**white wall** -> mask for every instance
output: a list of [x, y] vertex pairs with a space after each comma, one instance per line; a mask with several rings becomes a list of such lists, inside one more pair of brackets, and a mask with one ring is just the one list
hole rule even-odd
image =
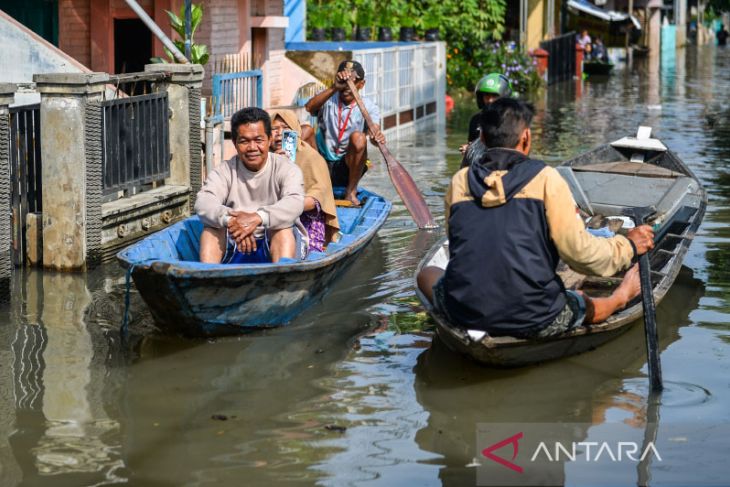
[[90, 72], [90, 70], [10, 17], [4, 12], [0, 10], [0, 65], [0, 82], [23, 83], [32, 83], [32, 76], [36, 73], [73, 72]]

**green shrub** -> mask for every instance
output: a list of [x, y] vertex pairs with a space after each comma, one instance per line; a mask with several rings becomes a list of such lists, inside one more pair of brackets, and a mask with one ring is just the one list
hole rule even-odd
[[497, 42], [486, 42], [479, 46], [474, 46], [470, 43], [457, 43], [449, 44], [447, 48], [447, 83], [450, 89], [464, 89], [472, 91], [477, 81], [485, 75], [491, 72], [498, 72], [504, 74], [510, 81], [514, 90], [523, 93], [535, 90], [543, 84], [542, 80], [537, 72], [534, 60], [521, 51], [512, 43]]
[[506, 0], [392, 0], [385, 2], [374, 0], [319, 0], [315, 3], [311, 0], [308, 6], [308, 25], [313, 26], [323, 23], [331, 27], [342, 28], [349, 32], [355, 17], [360, 27], [382, 26], [416, 28], [420, 30], [438, 28], [442, 39], [447, 42], [447, 82], [450, 90], [473, 90], [475, 83], [484, 75], [494, 71], [504, 73], [511, 81], [515, 90], [522, 92], [530, 91], [543, 84], [531, 59], [512, 45], [500, 42], [505, 29]]

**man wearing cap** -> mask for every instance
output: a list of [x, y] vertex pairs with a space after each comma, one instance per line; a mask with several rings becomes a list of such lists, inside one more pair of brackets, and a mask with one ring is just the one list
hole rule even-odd
[[367, 126], [365, 119], [355, 101], [354, 95], [348, 87], [347, 80], [352, 79], [357, 89], [361, 91], [365, 84], [365, 73], [361, 64], [356, 61], [344, 61], [339, 65], [333, 85], [312, 97], [306, 105], [308, 113], [318, 116], [318, 128], [314, 144], [328, 164], [333, 186], [346, 186], [345, 198], [355, 205], [360, 203], [357, 197], [357, 184], [365, 173], [367, 156], [366, 130], [370, 132], [371, 141], [385, 143], [385, 139], [379, 127], [380, 120], [378, 107], [369, 97], [363, 97], [363, 102], [375, 126]]

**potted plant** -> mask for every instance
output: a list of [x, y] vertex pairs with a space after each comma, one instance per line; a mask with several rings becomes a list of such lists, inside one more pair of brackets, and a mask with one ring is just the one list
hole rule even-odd
[[[202, 4], [192, 4], [191, 11], [191, 27], [190, 38], [191, 50], [190, 63], [204, 65], [209, 61], [209, 54], [206, 45], [199, 44], [195, 44], [194, 39], [194, 35], [202, 20], [203, 14], [203, 9]], [[181, 40], [172, 41], [181, 53], [185, 53], [185, 47], [186, 30], [185, 25], [185, 8], [182, 4], [179, 15], [167, 10], [166, 12], [169, 18], [172, 29], [177, 33]], [[165, 52], [173, 63], [178, 62], [170, 50], [164, 47]], [[167, 61], [160, 57], [152, 57], [151, 63], [165, 63]]]
[[413, 40], [415, 33], [416, 17], [407, 12], [402, 11], [399, 17], [400, 31], [400, 41], [405, 42], [409, 42]]
[[350, 18], [351, 14], [344, 6], [340, 5], [331, 7], [332, 16], [331, 20], [332, 30], [331, 29], [332, 36], [332, 40], [337, 42], [344, 41], [346, 37], [346, 32], [351, 26], [351, 22]]
[[356, 35], [355, 40], [360, 41], [369, 41], [371, 37], [371, 31], [374, 20], [373, 5], [370, 0], [360, 0], [357, 5], [356, 20]]
[[378, 26], [378, 40], [387, 42], [392, 41], [392, 29], [397, 19], [392, 3], [387, 3], [380, 8], [377, 24]]
[[326, 32], [325, 28], [329, 21], [328, 17], [329, 9], [323, 7], [320, 0], [320, 2], [309, 4], [307, 14], [307, 21], [309, 29], [309, 40], [314, 41], [324, 41], [326, 37]]
[[438, 2], [432, 2], [428, 7], [422, 17], [422, 24], [426, 34], [424, 36], [426, 41], [439, 41], [439, 27], [441, 20], [441, 4]]

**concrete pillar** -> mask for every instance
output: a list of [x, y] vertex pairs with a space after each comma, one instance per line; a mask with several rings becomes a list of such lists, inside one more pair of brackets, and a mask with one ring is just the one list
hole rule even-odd
[[536, 48], [531, 50], [528, 52], [529, 56], [537, 60], [537, 71], [539, 75], [543, 80], [547, 81], [547, 73], [549, 61], [549, 53], [544, 49], [540, 48]]
[[575, 75], [576, 79], [581, 80], [583, 75], [583, 65], [585, 53], [585, 49], [581, 44], [576, 44], [575, 49]]
[[34, 81], [41, 96], [41, 151], [43, 155], [42, 193], [43, 213], [43, 267], [61, 270], [81, 270], [100, 261], [101, 241], [102, 157], [102, 114], [101, 105], [102, 95], [110, 76], [104, 73], [34, 74]]
[[661, 51], [661, 8], [663, 4], [660, 0], [651, 0], [646, 7], [648, 19], [647, 26], [647, 45], [650, 54], [653, 53], [659, 55]]
[[204, 75], [204, 71], [202, 65], [160, 64], [145, 65], [145, 72], [166, 72], [171, 73], [171, 78], [165, 87], [168, 93], [168, 99], [171, 115], [169, 127], [171, 160], [170, 177], [164, 182], [169, 185], [178, 185], [191, 187], [191, 210], [194, 203], [194, 198], [202, 184], [201, 122], [201, 92]]
[[684, 47], [686, 44], [686, 27], [687, 5], [687, 0], [675, 0], [675, 14], [676, 36], [676, 48]]
[[10, 130], [9, 105], [13, 103], [16, 84], [0, 83], [0, 210], [0, 258], [0, 302], [9, 299], [10, 282], [12, 267], [10, 252], [11, 248], [10, 193]]

